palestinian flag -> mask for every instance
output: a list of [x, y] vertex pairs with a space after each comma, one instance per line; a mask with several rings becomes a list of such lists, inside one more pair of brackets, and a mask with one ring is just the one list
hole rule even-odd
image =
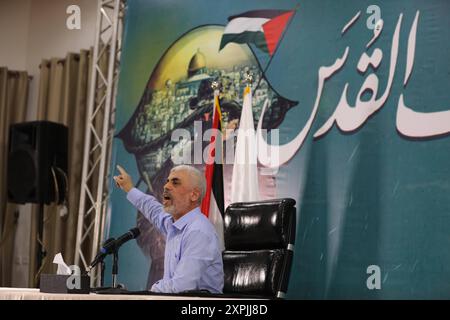
[[238, 15], [232, 16], [228, 18], [229, 22], [226, 27], [223, 34], [220, 46], [219, 51], [231, 42], [240, 43], [254, 43], [257, 47], [266, 52], [271, 56], [273, 55], [288, 23], [295, 11], [281, 10], [257, 10], [253, 11], [248, 11]]
[[[217, 135], [213, 134], [210, 140], [208, 156], [209, 157], [205, 167], [206, 187], [206, 193], [202, 203], [201, 209], [202, 213], [206, 215], [214, 226], [221, 243], [222, 249], [224, 249], [223, 228], [224, 204], [224, 190], [222, 161], [217, 161], [217, 157], [222, 157], [222, 139], [221, 134]], [[217, 129], [217, 132], [221, 132], [222, 124], [222, 116], [219, 103], [218, 93], [216, 91], [214, 95], [213, 120], [212, 129]]]

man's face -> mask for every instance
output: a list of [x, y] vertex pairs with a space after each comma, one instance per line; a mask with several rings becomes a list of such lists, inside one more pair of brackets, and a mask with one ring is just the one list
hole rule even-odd
[[199, 193], [196, 189], [192, 187], [188, 172], [181, 169], [176, 171], [171, 172], [164, 187], [163, 198], [163, 204], [165, 211], [171, 214], [175, 220], [179, 218], [196, 207]]

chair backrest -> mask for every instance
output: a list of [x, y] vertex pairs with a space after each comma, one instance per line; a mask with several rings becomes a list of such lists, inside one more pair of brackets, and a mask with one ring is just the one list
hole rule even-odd
[[234, 203], [227, 208], [224, 219], [224, 230], [225, 250], [223, 254], [224, 270], [225, 277], [224, 282], [224, 294], [234, 294], [258, 296], [272, 298], [283, 298], [287, 290], [295, 242], [296, 216], [295, 200], [288, 198], [265, 201]]

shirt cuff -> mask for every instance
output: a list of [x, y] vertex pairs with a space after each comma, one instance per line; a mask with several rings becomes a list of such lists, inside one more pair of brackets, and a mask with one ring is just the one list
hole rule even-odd
[[158, 281], [152, 285], [151, 289], [150, 290], [151, 292], [155, 292], [160, 293], [162, 292], [160, 288], [159, 287], [160, 281], [162, 280], [160, 280]]
[[146, 194], [136, 188], [132, 188], [127, 194], [127, 198], [130, 202], [134, 204], [138, 202], [137, 201], [145, 195]]

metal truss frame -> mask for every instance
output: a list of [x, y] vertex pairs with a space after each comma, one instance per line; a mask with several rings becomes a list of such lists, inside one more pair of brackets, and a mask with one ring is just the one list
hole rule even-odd
[[[110, 180], [109, 167], [110, 162], [115, 118], [115, 107], [119, 68], [122, 45], [123, 24], [126, 8], [126, 0], [98, 0], [96, 32], [90, 81], [88, 108], [86, 122], [82, 176], [77, 227], [76, 243], [74, 264], [87, 269], [97, 252], [103, 239], [106, 215], [109, 199], [108, 184]], [[95, 274], [91, 273], [91, 286], [99, 285], [99, 270]], [[101, 66], [107, 59], [107, 69]]]

